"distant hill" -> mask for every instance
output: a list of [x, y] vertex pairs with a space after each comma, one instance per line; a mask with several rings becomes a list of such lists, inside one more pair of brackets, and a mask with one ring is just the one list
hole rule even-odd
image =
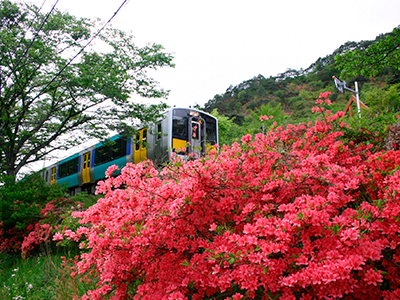
[[[260, 108], [261, 106], [269, 103], [273, 106], [280, 104], [284, 112], [290, 116], [291, 120], [303, 120], [311, 117], [311, 108], [320, 92], [331, 91], [332, 94], [330, 98], [337, 107], [344, 107], [349, 98], [349, 95], [343, 95], [336, 90], [332, 77], [334, 75], [339, 77], [341, 73], [335, 61], [335, 56], [344, 54], [345, 52], [357, 49], [363, 49], [376, 42], [383, 37], [392, 33], [380, 34], [375, 40], [355, 42], [348, 42], [342, 45], [331, 54], [317, 60], [307, 68], [298, 70], [289, 69], [284, 72], [273, 77], [266, 78], [260, 74], [235, 86], [229, 86], [224, 93], [215, 95], [212, 99], [207, 102], [202, 109], [208, 112], [217, 109], [220, 114], [233, 118], [235, 123], [241, 125], [245, 118], [250, 112]], [[354, 86], [354, 81], [358, 82], [361, 90], [364, 83], [385, 84], [392, 84], [400, 82], [400, 73], [396, 70], [386, 68], [374, 78], [366, 78], [362, 76], [358, 76], [354, 78], [345, 78], [348, 86]]]

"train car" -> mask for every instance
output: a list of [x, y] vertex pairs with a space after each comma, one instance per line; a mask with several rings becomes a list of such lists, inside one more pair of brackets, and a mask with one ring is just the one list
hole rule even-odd
[[195, 109], [181, 108], [172, 108], [164, 113], [162, 117], [155, 122], [141, 127], [134, 136], [115, 135], [106, 142], [98, 143], [45, 168], [40, 174], [48, 184], [62, 183], [67, 186], [71, 195], [84, 191], [93, 193], [98, 181], [104, 179], [107, 168], [115, 164], [122, 168], [129, 162], [137, 163], [149, 159], [158, 164], [168, 161], [173, 152], [184, 157], [190, 156], [195, 158], [204, 155], [208, 148], [218, 143], [218, 121], [214, 116]]

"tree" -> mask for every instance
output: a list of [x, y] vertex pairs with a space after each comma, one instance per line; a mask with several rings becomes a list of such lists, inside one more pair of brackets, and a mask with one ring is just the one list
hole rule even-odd
[[[102, 136], [110, 129], [116, 130], [133, 129], [130, 125], [133, 119], [148, 120], [155, 117], [167, 105], [161, 104], [148, 106], [131, 101], [129, 96], [133, 93], [146, 97], [162, 98], [168, 93], [160, 88], [157, 82], [147, 75], [147, 70], [165, 66], [172, 66], [172, 56], [164, 51], [161, 45], [153, 44], [140, 48], [133, 43], [131, 35], [108, 26], [101, 30], [101, 20], [93, 21], [75, 17], [55, 9], [51, 14], [42, 14], [36, 6], [1, 0], [0, 5], [0, 151], [1, 173], [15, 176], [24, 165], [42, 159], [47, 155], [57, 149], [64, 149], [82, 142], [85, 138]], [[97, 36], [96, 45], [85, 47]]]
[[400, 84], [386, 85], [382, 87], [378, 87], [374, 85], [370, 84], [364, 84], [363, 89], [361, 95], [363, 102], [367, 103], [371, 111], [371, 114], [376, 116], [379, 115], [398, 114], [400, 111]]
[[238, 125], [234, 122], [235, 118], [230, 118], [224, 115], [219, 114], [218, 110], [216, 107], [211, 113], [212, 115], [218, 119], [219, 144], [222, 146], [223, 145], [228, 145], [232, 144], [236, 139], [237, 141], [243, 132], [243, 127]]
[[338, 63], [343, 75], [355, 75], [353, 76], [362, 75], [368, 77], [372, 76], [383, 70], [384, 67], [389, 67], [400, 71], [400, 26], [395, 28], [392, 32], [377, 37], [375, 43], [361, 42], [359, 46], [354, 49], [353, 48], [341, 55], [337, 55], [335, 58]]

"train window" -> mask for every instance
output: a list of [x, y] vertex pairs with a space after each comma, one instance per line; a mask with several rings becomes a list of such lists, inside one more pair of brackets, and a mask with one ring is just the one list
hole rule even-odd
[[57, 167], [53, 167], [51, 170], [51, 184], [55, 183], [56, 177], [56, 171]]
[[77, 157], [75, 158], [60, 164], [59, 167], [59, 172], [58, 177], [61, 178], [74, 174], [78, 172], [78, 166], [79, 158]]
[[145, 148], [147, 147], [147, 129], [144, 129], [143, 132], [143, 143], [142, 147]]
[[116, 140], [114, 145], [112, 145], [112, 158], [115, 159], [122, 157], [126, 155], [127, 141], [127, 139], [125, 138], [120, 138]]
[[187, 140], [188, 136], [188, 118], [186, 117], [174, 116], [172, 128], [172, 133], [173, 137], [179, 138]]
[[137, 132], [135, 136], [135, 149], [137, 152], [140, 148], [140, 132]]
[[110, 159], [109, 151], [111, 150], [105, 145], [104, 145], [100, 147], [95, 149], [95, 165], [98, 165], [103, 163]]
[[217, 128], [215, 119], [211, 118], [207, 116], [204, 116], [204, 118], [206, 122], [206, 138], [208, 144], [209, 142], [212, 146], [213, 145], [217, 143]]
[[189, 135], [188, 128], [188, 111], [184, 109], [174, 109], [173, 111], [172, 132], [173, 137], [180, 139], [187, 140], [188, 140], [188, 133]]
[[108, 162], [112, 160], [117, 159], [126, 155], [127, 142], [127, 138], [118, 138], [118, 139], [100, 147], [95, 149], [95, 165], [99, 165]]
[[192, 139], [194, 140], [198, 140], [200, 137], [200, 124], [196, 122], [192, 122]]

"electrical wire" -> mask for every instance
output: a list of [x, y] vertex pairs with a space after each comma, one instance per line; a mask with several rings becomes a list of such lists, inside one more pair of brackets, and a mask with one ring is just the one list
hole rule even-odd
[[58, 76], [60, 76], [63, 71], [71, 64], [73, 60], [81, 54], [88, 45], [90, 45], [93, 40], [98, 37], [101, 32], [112, 20], [118, 13], [122, 8], [123, 6], [129, 2], [129, 0], [124, 0], [123, 2], [110, 18], [98, 31], [88, 42], [86, 45], [84, 45], [76, 55], [70, 59], [70, 61], [58, 72], [48, 83], [39, 93], [33, 100], [37, 99], [39, 96], [43, 94], [46, 90], [55, 80]]
[[[38, 36], [39, 36], [39, 32], [41, 31], [48, 19], [51, 13], [52, 13], [56, 6], [59, 1], [60, 0], [56, 0], [51, 9], [47, 14], [45, 18], [42, 22], [39, 28], [36, 32], [33, 38], [28, 46], [25, 50], [23, 54], [18, 58], [17, 62], [11, 71], [8, 75], [4, 82], [6, 86], [6, 84], [11, 75], [13, 74], [19, 65], [22, 60], [26, 55], [29, 50]], [[31, 26], [38, 15], [46, 0], [45, 0], [40, 8], [37, 13], [34, 20], [33, 19], [30, 25]], [[20, 45], [27, 31], [26, 31], [23, 38], [20, 40], [19, 45]]]
[[[35, 18], [33, 19], [28, 27], [28, 28], [25, 32], [23, 36], [20, 40], [16, 48], [17, 49], [18, 49], [22, 42], [25, 37], [26, 33], [30, 30], [34, 22], [39, 15], [39, 13], [43, 7], [46, 2], [46, 0], [44, 0], [42, 4], [38, 10], [36, 12]], [[17, 67], [19, 63], [21, 59], [22, 61], [22, 56], [21, 56], [18, 61], [16, 65]], [[29, 48], [28, 49], [29, 51]]]

